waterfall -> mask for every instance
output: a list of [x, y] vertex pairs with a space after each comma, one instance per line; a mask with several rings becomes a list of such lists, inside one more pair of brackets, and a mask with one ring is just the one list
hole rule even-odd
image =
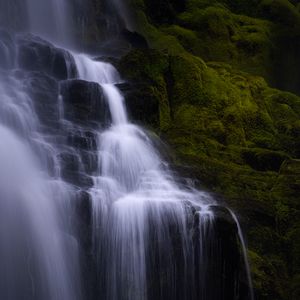
[[[0, 4], [7, 12], [11, 11], [29, 24], [27, 31], [11, 24], [0, 13], [1, 24], [9, 29], [0, 30], [0, 194], [0, 259], [3, 263], [0, 272], [0, 299], [63, 300], [99, 299], [112, 300], [231, 300], [253, 299], [251, 281], [244, 242], [237, 218], [226, 208], [219, 206], [212, 196], [205, 192], [196, 190], [183, 181], [180, 185], [169, 164], [163, 159], [150, 134], [141, 127], [130, 122], [126, 110], [126, 100], [117, 86], [123, 82], [117, 70], [112, 64], [94, 59], [87, 54], [70, 49], [73, 37], [72, 32], [73, 14], [71, 4], [68, 0], [38, 0], [16, 1], [13, 6], [8, 0], [2, 0]], [[114, 1], [122, 9], [123, 1]]]
[[[217, 292], [209, 291], [208, 282], [204, 274], [193, 274], [195, 259], [200, 266], [199, 272], [209, 272], [208, 259], [215, 260], [219, 253], [214, 248], [214, 212], [211, 208], [217, 203], [206, 193], [193, 190], [187, 187], [178, 187], [167, 164], [161, 158], [148, 135], [143, 129], [129, 122], [127, 116], [123, 97], [115, 85], [121, 82], [118, 73], [111, 65], [100, 62], [93, 62], [89, 57], [82, 55], [75, 56], [79, 77], [84, 80], [92, 80], [101, 86], [111, 114], [111, 125], [99, 134], [97, 143], [99, 166], [94, 175], [94, 185], [89, 191], [92, 200], [94, 247], [99, 256], [98, 263], [104, 273], [102, 280], [103, 289], [102, 293], [106, 299], [126, 299], [130, 300], [163, 299], [199, 299], [238, 299], [238, 292], [234, 292], [235, 280], [232, 281], [232, 294], [226, 295], [223, 282], [216, 288]], [[156, 271], [167, 282], [161, 282], [152, 290], [158, 290], [159, 295], [151, 296], [149, 282], [155, 278]], [[196, 228], [189, 228], [190, 222], [195, 222], [196, 217], [198, 224]], [[224, 261], [215, 267], [222, 273]], [[198, 237], [195, 241], [191, 234], [196, 229]], [[181, 266], [176, 265], [176, 260], [180, 261]], [[177, 241], [173, 241], [176, 234], [178, 235]], [[177, 286], [179, 281], [181, 285], [179, 290]], [[179, 268], [181, 275], [176, 274]], [[234, 215], [234, 223], [238, 221]], [[237, 230], [241, 234], [239, 224]]]
[[77, 243], [67, 231], [63, 234], [62, 229], [68, 230], [65, 217], [61, 219], [60, 214], [67, 216], [70, 212], [69, 207], [69, 202], [73, 191], [72, 187], [67, 185], [59, 176], [60, 166], [57, 159], [58, 151], [57, 147], [42, 128], [35, 106], [33, 97], [29, 90], [30, 81], [34, 82], [33, 74], [27, 74], [13, 69], [1, 72], [0, 89], [1, 93], [0, 106], [0, 134], [1, 138], [0, 151], [0, 187], [1, 191], [0, 204], [1, 229], [0, 234], [0, 254], [2, 265], [0, 274], [1, 280], [0, 290], [1, 298], [8, 299], [65, 299], [77, 299], [77, 288], [75, 284], [79, 284], [77, 257]]
[[71, 6], [68, 0], [27, 0], [27, 9], [29, 24], [29, 28], [30, 32], [48, 39], [54, 41], [59, 42], [65, 45], [71, 42], [72, 34], [72, 13]]
[[112, 0], [112, 3], [115, 9], [120, 17], [124, 23], [127, 30], [128, 29], [130, 31], [134, 31], [134, 26], [131, 19], [129, 9], [129, 4], [127, 0]]

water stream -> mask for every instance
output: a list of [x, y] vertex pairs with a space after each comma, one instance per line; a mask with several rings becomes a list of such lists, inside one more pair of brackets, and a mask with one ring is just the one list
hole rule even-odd
[[[89, 55], [70, 49], [72, 16], [69, 0], [27, 0], [25, 13], [31, 34], [17, 32], [4, 20], [0, 23], [11, 28], [0, 31], [0, 191], [0, 259], [3, 263], [0, 272], [0, 298], [10, 300], [24, 299], [49, 300], [103, 299], [112, 300], [232, 300], [253, 299], [251, 280], [245, 245], [237, 218], [228, 209], [218, 207], [216, 202], [208, 193], [196, 190], [187, 184], [179, 184], [168, 163], [163, 160], [150, 135], [143, 128], [131, 123], [127, 115], [124, 97], [117, 86], [123, 82], [115, 67], [108, 63], [95, 60]], [[8, 12], [13, 9], [8, 0], [0, 3]], [[245, 273], [246, 281], [241, 280]], [[82, 205], [86, 208], [77, 210]]]

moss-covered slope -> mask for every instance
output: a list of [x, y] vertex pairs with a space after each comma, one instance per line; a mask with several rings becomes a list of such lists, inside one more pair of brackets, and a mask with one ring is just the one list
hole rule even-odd
[[[140, 101], [153, 101], [158, 104], [158, 109], [147, 113], [147, 119], [158, 120], [148, 123], [167, 141], [174, 153], [174, 166], [184, 175], [198, 180], [199, 185], [225, 198], [227, 203], [239, 212], [247, 228], [252, 269], [257, 299], [300, 299], [300, 210], [300, 97], [287, 91], [300, 92], [300, 60], [296, 54], [299, 48], [300, 20], [297, 1], [277, 0], [254, 1], [160, 0], [132, 0], [132, 8], [136, 22], [136, 30], [147, 39], [151, 49], [134, 50], [121, 59], [119, 67], [123, 76], [130, 82], [148, 88], [140, 89], [138, 95]], [[143, 116], [134, 116], [143, 121]]]

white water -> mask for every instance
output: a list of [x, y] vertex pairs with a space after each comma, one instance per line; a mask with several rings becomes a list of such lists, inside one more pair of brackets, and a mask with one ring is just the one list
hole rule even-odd
[[[80, 79], [89, 80], [99, 83], [102, 87], [111, 112], [112, 122], [111, 127], [99, 134], [98, 142], [99, 170], [94, 179], [94, 186], [90, 191], [93, 204], [94, 241], [96, 241], [96, 250], [107, 254], [105, 272], [107, 287], [106, 294], [108, 299], [117, 300], [121, 299], [140, 300], [147, 299], [147, 261], [151, 255], [151, 249], [153, 242], [153, 233], [158, 246], [158, 254], [168, 266], [173, 266], [175, 257], [172, 256], [172, 233], [170, 233], [170, 223], [180, 232], [183, 255], [183, 271], [187, 272], [189, 256], [192, 256], [188, 232], [186, 227], [188, 211], [186, 207], [188, 202], [197, 205], [203, 213], [204, 218], [201, 224], [207, 221], [206, 215], [212, 215], [209, 211], [209, 205], [215, 203], [207, 194], [189, 190], [182, 190], [176, 185], [167, 165], [163, 162], [146, 133], [139, 127], [129, 123], [124, 105], [124, 99], [114, 84], [120, 81], [117, 71], [110, 65], [99, 62], [94, 62], [84, 55], [75, 56]], [[176, 283], [170, 274], [170, 285], [175, 287]]]
[[[157, 281], [161, 287], [168, 285], [168, 296], [178, 299], [178, 272], [182, 279], [180, 283], [184, 291], [181, 299], [190, 300], [188, 288], [195, 283], [190, 273], [193, 268], [193, 241], [190, 222], [196, 209], [199, 216], [199, 250], [200, 264], [204, 265], [205, 255], [205, 241], [209, 238], [214, 216], [209, 207], [216, 202], [208, 195], [187, 187], [179, 187], [166, 164], [161, 158], [148, 135], [143, 129], [130, 123], [127, 116], [123, 96], [115, 85], [122, 82], [118, 73], [111, 64], [92, 60], [87, 54], [73, 54], [80, 79], [100, 84], [111, 114], [111, 125], [97, 133], [97, 148], [98, 168], [93, 175], [93, 185], [88, 191], [92, 200], [92, 219], [93, 245], [97, 255], [97, 263], [102, 275], [98, 283], [107, 300], [150, 300], [151, 280]], [[78, 259], [78, 246], [68, 223], [72, 217], [71, 209], [76, 192], [85, 188], [66, 183], [62, 178], [62, 154], [72, 155], [78, 161], [80, 172], [84, 173], [85, 169], [79, 149], [67, 144], [65, 134], [78, 134], [84, 137], [85, 128], [65, 119], [64, 99], [58, 95], [59, 127], [62, 132], [55, 134], [44, 126], [32, 98], [26, 89], [26, 73], [18, 77], [13, 70], [0, 75], [0, 137], [3, 142], [0, 146], [0, 187], [1, 191], [0, 206], [0, 258], [5, 262], [0, 274], [3, 283], [0, 287], [1, 297], [5, 299], [20, 299], [25, 290], [24, 299], [45, 300], [75, 300], [81, 298]], [[31, 32], [61, 44], [67, 45], [71, 29], [69, 2], [54, 0], [28, 0], [27, 5]]]
[[69, 0], [23, 0], [27, 2], [27, 9], [29, 24], [29, 29], [31, 33], [41, 36], [45, 38], [54, 42], [58, 42], [63, 45], [67, 45], [71, 42], [72, 38], [72, 11]]
[[[0, 241], [0, 253], [2, 264], [0, 275], [2, 283], [7, 281], [16, 282], [13, 289], [8, 283], [0, 287], [1, 295], [6, 299], [20, 299], [23, 292], [21, 288], [30, 277], [30, 288], [28, 287], [28, 297], [34, 300], [37, 295], [43, 295], [44, 299], [61, 299], [72, 300], [77, 299], [78, 271], [76, 255], [76, 241], [59, 229], [65, 227], [64, 220], [59, 217], [60, 213], [65, 211], [73, 189], [58, 178], [50, 178], [47, 173], [47, 168], [39, 163], [47, 161], [50, 156], [55, 162], [55, 148], [49, 144], [38, 131], [40, 126], [39, 120], [34, 111], [32, 100], [23, 88], [22, 82], [10, 76], [0, 81], [1, 96], [0, 101], [0, 134], [1, 138], [0, 149], [0, 188], [1, 192], [0, 201], [0, 218], [1, 222]], [[31, 147], [43, 155], [38, 159]], [[27, 272], [22, 269], [22, 264], [27, 264]]]
[[[75, 193], [74, 187], [63, 181], [60, 175], [61, 171], [59, 135], [53, 136], [44, 126], [43, 119], [44, 115], [39, 115], [36, 109], [36, 101], [42, 101], [41, 96], [35, 101], [32, 96], [30, 90], [37, 92], [39, 88], [43, 91], [44, 85], [38, 86], [32, 74], [17, 70], [19, 54], [17, 40], [5, 32], [1, 48], [5, 50], [6, 60], [12, 62], [6, 65], [4, 70], [0, 70], [0, 189], [0, 258], [1, 262], [0, 279], [0, 298], [11, 300], [17, 299], [32, 300], [75, 300], [81, 298], [77, 241], [70, 235], [71, 230], [68, 219], [71, 215], [70, 203]], [[53, 40], [67, 41], [68, 37], [69, 22], [67, 2], [56, 0], [51, 1], [33, 0], [11, 3], [5, 2], [5, 6], [12, 14], [11, 19], [23, 19], [27, 9], [30, 31]], [[57, 99], [51, 99], [54, 109], [60, 110], [55, 105]], [[55, 115], [55, 110], [48, 113]]]
[[249, 262], [247, 253], [247, 249], [245, 241], [241, 227], [237, 217], [233, 211], [231, 210], [229, 210], [231, 214], [237, 225], [238, 229], [238, 234], [242, 249], [243, 257], [245, 265], [246, 270], [246, 274], [249, 286], [250, 296], [250, 300], [254, 300], [255, 299], [254, 295], [253, 286], [251, 275], [250, 265]]

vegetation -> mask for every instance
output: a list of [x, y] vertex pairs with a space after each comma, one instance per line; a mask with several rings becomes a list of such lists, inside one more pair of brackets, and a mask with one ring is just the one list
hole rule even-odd
[[248, 232], [249, 251], [257, 299], [300, 299], [300, 156], [300, 60], [297, 54], [300, 49], [300, 6], [297, 1], [279, 0], [226, 0], [222, 1], [194, 0], [131, 0], [136, 22], [136, 31], [147, 39], [150, 49], [134, 49], [120, 60], [119, 67], [124, 77], [130, 81], [148, 85], [139, 97], [146, 99], [155, 98], [159, 104], [159, 123], [150, 125], [171, 145], [174, 152], [174, 166], [187, 176], [198, 179], [199, 185], [225, 198], [228, 204], [238, 211]]

